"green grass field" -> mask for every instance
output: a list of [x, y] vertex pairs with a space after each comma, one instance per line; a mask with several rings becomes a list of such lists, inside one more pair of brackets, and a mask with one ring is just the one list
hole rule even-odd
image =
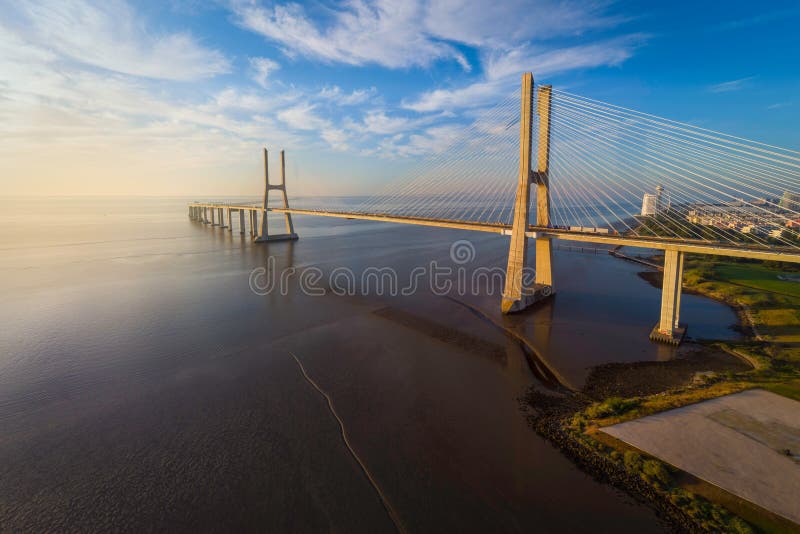
[[770, 345], [768, 351], [775, 357], [800, 362], [800, 283], [777, 279], [780, 274], [791, 274], [761, 263], [741, 263], [709, 258], [693, 257], [688, 261], [684, 281], [686, 287], [715, 298], [738, 303], [747, 307], [758, 331]]
[[720, 279], [737, 284], [792, 296], [800, 298], [800, 283], [796, 282], [786, 281], [778, 279], [778, 276], [785, 273], [758, 265], [748, 264], [720, 263], [714, 269]]

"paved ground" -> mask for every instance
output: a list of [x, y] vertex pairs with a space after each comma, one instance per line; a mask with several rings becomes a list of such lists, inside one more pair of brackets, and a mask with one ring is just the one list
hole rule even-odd
[[780, 515], [800, 523], [800, 412], [800, 403], [763, 390], [750, 390], [604, 428], [605, 432], [688, 472]]

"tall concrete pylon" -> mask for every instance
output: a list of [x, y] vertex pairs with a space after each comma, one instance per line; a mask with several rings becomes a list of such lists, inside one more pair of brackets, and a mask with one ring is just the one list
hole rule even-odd
[[291, 213], [284, 212], [286, 233], [270, 235], [268, 231], [268, 212], [269, 190], [277, 190], [282, 193], [283, 207], [288, 209], [289, 205], [286, 191], [285, 168], [285, 157], [283, 149], [280, 153], [281, 171], [281, 183], [276, 185], [270, 184], [269, 178], [268, 161], [268, 151], [264, 147], [263, 152], [264, 156], [265, 184], [264, 197], [262, 209], [261, 232], [255, 241], [260, 242], [290, 240], [295, 240], [299, 237], [294, 231]]
[[522, 310], [534, 303], [553, 294], [552, 259], [552, 249], [550, 237], [544, 236], [536, 236], [536, 268], [533, 287], [525, 287], [525, 278], [530, 278], [531, 273], [527, 272], [527, 234], [529, 223], [530, 185], [535, 182], [537, 186], [537, 226], [550, 226], [549, 160], [551, 86], [542, 86], [539, 90], [538, 108], [539, 124], [537, 168], [536, 173], [531, 170], [532, 154], [533, 92], [534, 81], [531, 72], [522, 75], [521, 94], [520, 145], [519, 172], [505, 284], [501, 307], [502, 313], [510, 313]]

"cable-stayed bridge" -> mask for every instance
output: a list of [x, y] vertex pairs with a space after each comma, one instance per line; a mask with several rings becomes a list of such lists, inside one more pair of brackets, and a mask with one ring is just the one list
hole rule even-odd
[[[502, 303], [503, 313], [515, 312], [554, 294], [556, 273], [552, 270], [552, 240], [559, 239], [664, 250], [665, 261], [660, 319], [650, 338], [678, 344], [686, 329], [678, 322], [684, 257], [687, 252], [800, 263], [800, 152], [773, 146], [628, 109], [556, 89], [548, 85], [535, 87], [532, 74], [523, 74], [521, 90], [488, 109], [474, 111], [467, 125], [448, 136], [444, 142], [380, 193], [357, 204], [337, 205], [335, 199], [313, 204], [289, 206], [286, 192], [284, 155], [281, 151], [281, 183], [270, 184], [266, 149], [264, 153], [266, 190], [261, 206], [214, 203], [190, 203], [190, 218], [232, 229], [234, 213], [239, 213], [239, 229], [244, 234], [249, 219], [250, 233], [258, 241], [297, 239], [290, 215], [297, 214], [380, 221], [496, 233], [511, 237]], [[535, 245], [535, 282], [526, 287], [523, 274], [528, 267], [528, 245], [531, 238]], [[285, 233], [269, 233], [267, 212], [284, 213]], [[270, 203], [271, 190], [280, 194], [278, 207]]]

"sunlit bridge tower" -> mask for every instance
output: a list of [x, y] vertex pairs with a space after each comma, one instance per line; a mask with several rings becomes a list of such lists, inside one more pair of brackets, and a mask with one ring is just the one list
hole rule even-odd
[[285, 175], [285, 155], [282, 149], [280, 153], [280, 164], [281, 180], [279, 184], [270, 184], [269, 176], [268, 157], [268, 152], [265, 147], [263, 150], [264, 158], [265, 180], [265, 186], [262, 210], [261, 230], [259, 235], [255, 241], [260, 242], [294, 240], [298, 239], [298, 235], [294, 231], [291, 213], [284, 211], [286, 233], [270, 235], [268, 229], [268, 221], [269, 191], [274, 190], [281, 191], [284, 209], [289, 209], [288, 196], [287, 198]]
[[[505, 284], [501, 306], [503, 314], [522, 310], [536, 302], [551, 296], [554, 292], [552, 270], [552, 249], [551, 238], [543, 233], [529, 232], [530, 185], [536, 183], [536, 227], [541, 228], [550, 227], [550, 200], [549, 177], [551, 86], [540, 86], [536, 105], [539, 119], [537, 169], [532, 171], [533, 76], [530, 72], [522, 75], [521, 100], [519, 175], [515, 203]], [[527, 243], [529, 236], [534, 238], [536, 243], [536, 266], [533, 286], [526, 287]]]

